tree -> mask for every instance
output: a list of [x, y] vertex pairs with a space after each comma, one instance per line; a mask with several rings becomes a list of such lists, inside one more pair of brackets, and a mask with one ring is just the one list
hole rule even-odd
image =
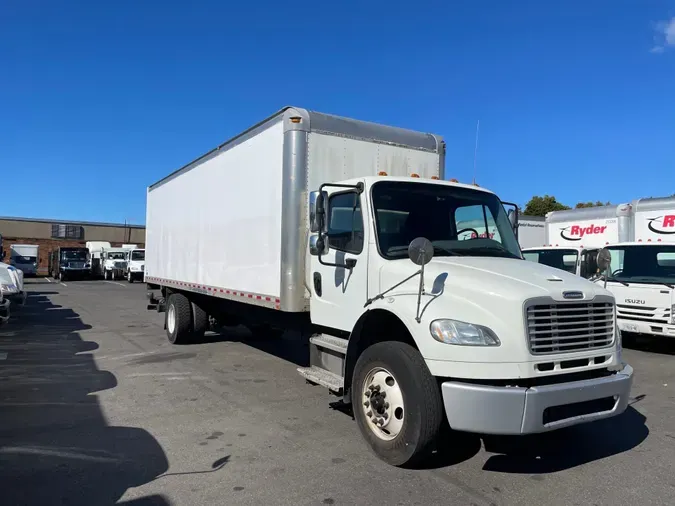
[[596, 201], [595, 203], [588, 201], [590, 202], [581, 202], [577, 203], [575, 207], [576, 209], [583, 208], [589, 208], [594, 207], [607, 206], [611, 205], [611, 202], [608, 202], [604, 203], [600, 201]]
[[543, 197], [539, 196], [533, 196], [525, 207], [524, 214], [531, 216], [544, 216], [549, 212], [554, 211], [567, 210], [571, 208], [559, 202], [558, 202], [554, 196], [544, 195]]

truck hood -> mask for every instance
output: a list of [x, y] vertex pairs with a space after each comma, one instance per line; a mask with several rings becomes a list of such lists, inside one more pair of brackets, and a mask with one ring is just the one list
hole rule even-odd
[[[597, 295], [612, 295], [602, 287], [573, 274], [544, 265], [517, 259], [490, 257], [435, 257], [425, 268], [425, 291], [437, 293], [441, 289], [468, 297], [475, 297], [479, 300], [500, 299], [521, 303], [527, 299], [538, 297], [549, 297], [559, 301], [570, 301], [564, 294], [568, 292], [582, 292], [583, 298], [576, 294], [575, 300], [591, 300]], [[387, 262], [380, 271], [380, 291], [384, 291], [416, 271], [419, 268], [407, 260]], [[420, 278], [415, 277], [396, 290], [417, 291]]]

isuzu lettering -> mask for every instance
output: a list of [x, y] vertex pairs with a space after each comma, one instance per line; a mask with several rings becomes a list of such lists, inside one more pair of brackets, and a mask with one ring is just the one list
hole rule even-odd
[[210, 324], [246, 324], [273, 335], [276, 329], [294, 330], [309, 341], [307, 365], [297, 371], [312, 384], [324, 386], [352, 406], [356, 422], [369, 447], [383, 460], [394, 465], [414, 465], [436, 448], [446, 428], [489, 434], [531, 434], [615, 416], [627, 409], [633, 369], [622, 361], [613, 296], [601, 286], [560, 270], [523, 260], [513, 228], [517, 223], [517, 211], [509, 213], [496, 194], [478, 187], [444, 181], [445, 144], [439, 136], [287, 107], [148, 188], [145, 280], [148, 284], [149, 309], [165, 311], [166, 332], [172, 344], [187, 343], [206, 332]]

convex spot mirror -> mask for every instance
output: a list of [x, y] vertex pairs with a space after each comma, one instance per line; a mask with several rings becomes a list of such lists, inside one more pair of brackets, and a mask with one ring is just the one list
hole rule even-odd
[[607, 248], [603, 248], [598, 252], [596, 261], [599, 271], [603, 272], [607, 270], [611, 263], [611, 253]]
[[324, 255], [328, 253], [328, 248], [326, 240], [323, 235], [320, 239], [318, 235], [312, 235], [309, 239], [309, 249], [310, 255], [315, 256], [319, 256]]
[[434, 252], [432, 243], [427, 239], [423, 237], [419, 237], [410, 242], [408, 250], [408, 255], [411, 261], [415, 264], [421, 266], [428, 264], [432, 260]]

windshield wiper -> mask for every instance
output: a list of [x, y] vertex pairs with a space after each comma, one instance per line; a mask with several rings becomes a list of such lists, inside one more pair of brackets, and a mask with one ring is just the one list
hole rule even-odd
[[625, 286], [630, 286], [629, 283], [626, 282], [615, 278], [611, 278], [607, 278], [608, 283], [609, 282], [616, 282], [621, 284]]

